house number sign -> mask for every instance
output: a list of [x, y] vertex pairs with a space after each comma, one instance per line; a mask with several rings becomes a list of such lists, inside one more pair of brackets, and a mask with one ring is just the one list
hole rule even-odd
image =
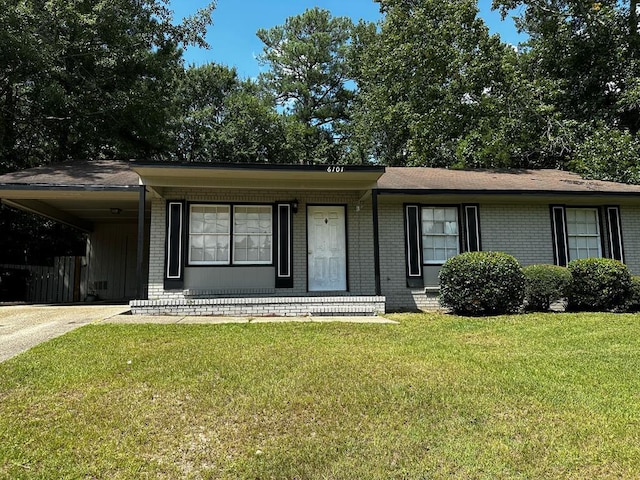
[[344, 172], [344, 167], [342, 166], [330, 166], [327, 168], [327, 172], [332, 173], [340, 173]]

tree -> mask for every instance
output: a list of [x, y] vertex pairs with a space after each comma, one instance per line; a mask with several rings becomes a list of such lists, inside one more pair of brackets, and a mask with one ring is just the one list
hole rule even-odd
[[[353, 27], [352, 21], [346, 17], [332, 17], [329, 11], [316, 8], [305, 11], [302, 15], [287, 18], [284, 25], [258, 30], [257, 35], [265, 44], [260, 60], [270, 69], [261, 75], [261, 80], [276, 99], [279, 106], [290, 115], [291, 130], [302, 137], [302, 148], [300, 160], [306, 163], [340, 161], [343, 155], [341, 141], [344, 124], [349, 118], [349, 107], [353, 97], [346, 59]], [[291, 119], [298, 121], [300, 125], [293, 125]]]
[[9, 232], [0, 237], [0, 264], [14, 264], [49, 265], [55, 256], [80, 256], [85, 255], [86, 251], [85, 235], [72, 227], [28, 213], [19, 211], [4, 205], [0, 205], [0, 227], [3, 232]]
[[523, 46], [522, 71], [528, 71], [533, 82], [540, 86], [544, 102], [553, 112], [552, 129], [559, 132], [555, 139], [561, 139], [562, 149], [557, 163], [590, 177], [638, 183], [638, 133], [640, 128], [640, 73], [637, 10], [637, 1], [622, 2], [615, 0], [588, 1], [580, 0], [494, 0], [494, 7], [499, 8], [504, 16], [517, 7], [516, 25], [530, 37]]
[[102, 0], [98, 1], [78, 0], [0, 0], [0, 25], [3, 54], [0, 60], [0, 109], [2, 113], [0, 129], [0, 168], [8, 170], [72, 158], [150, 156], [167, 149], [167, 121], [171, 114], [171, 81], [182, 63], [179, 45], [204, 44], [203, 36], [213, 8], [213, 4], [179, 25], [173, 25], [171, 12], [162, 0]]
[[[214, 4], [176, 25], [165, 0], [0, 0], [0, 158], [0, 173], [68, 159], [148, 157], [165, 153], [172, 147], [168, 121], [174, 113], [172, 82], [176, 74], [182, 70], [181, 45], [205, 45], [204, 36]], [[9, 234], [0, 236], [0, 250], [13, 261], [27, 259], [31, 262], [43, 262], [41, 252], [56, 254], [77, 253], [78, 232], [49, 221], [37, 221], [32, 217], [2, 206], [0, 210], [0, 230]], [[61, 245], [60, 238], [71, 241]]]
[[[379, 29], [361, 22], [356, 31], [352, 61], [359, 90], [354, 113], [353, 137], [356, 143], [354, 150], [362, 159], [371, 159], [390, 165], [464, 166], [471, 164], [493, 163], [497, 166], [508, 166], [511, 156], [507, 138], [493, 138], [493, 133], [499, 124], [505, 101], [508, 64], [506, 60], [508, 47], [500, 42], [499, 37], [489, 35], [487, 27], [478, 16], [476, 2], [472, 0], [459, 0], [448, 2], [433, 0], [378, 0], [385, 15]], [[475, 143], [482, 143], [487, 149], [479, 155]]]
[[508, 0], [493, 2], [506, 15], [508, 10], [520, 7], [522, 12], [516, 19], [518, 28], [530, 36], [524, 47], [530, 52], [529, 64], [536, 75], [552, 81], [563, 94], [556, 96], [557, 105], [565, 118], [579, 121], [600, 122], [628, 129], [635, 133], [640, 126], [638, 109], [629, 109], [630, 103], [624, 96], [637, 84], [638, 70], [637, 20], [634, 12], [617, 0], [586, 1], [582, 0]]
[[591, 132], [582, 142], [577, 145], [573, 154], [570, 166], [571, 170], [581, 174], [587, 178], [615, 181], [626, 183], [640, 184], [640, 141], [637, 136], [626, 131], [600, 125]]
[[175, 99], [177, 110], [174, 126], [176, 138], [176, 149], [177, 159], [181, 161], [212, 161], [217, 158], [216, 143], [212, 138], [217, 132], [217, 127], [223, 121], [225, 114], [225, 102], [227, 98], [238, 86], [238, 80], [235, 70], [212, 64], [208, 64], [200, 67], [190, 67], [180, 74], [176, 78]]
[[176, 101], [178, 112], [173, 125], [176, 141], [176, 158], [181, 161], [225, 162], [241, 163], [293, 163], [292, 149], [286, 140], [288, 130], [285, 116], [276, 113], [274, 99], [255, 82], [238, 78], [235, 69], [213, 64], [208, 64], [198, 67], [192, 67], [184, 71], [178, 78], [176, 84]]

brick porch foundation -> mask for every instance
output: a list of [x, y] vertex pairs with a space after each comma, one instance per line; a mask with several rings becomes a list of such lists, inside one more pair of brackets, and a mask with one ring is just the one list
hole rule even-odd
[[204, 298], [189, 298], [177, 300], [164, 299], [152, 300], [134, 300], [130, 302], [132, 315], [168, 315], [237, 316], [355, 316], [385, 314], [385, 296], [329, 296], [307, 297], [283, 297], [271, 296], [267, 297]]

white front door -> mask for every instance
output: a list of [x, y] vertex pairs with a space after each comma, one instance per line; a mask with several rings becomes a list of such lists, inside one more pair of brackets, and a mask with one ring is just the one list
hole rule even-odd
[[308, 291], [346, 291], [347, 287], [346, 262], [346, 239], [345, 206], [307, 206], [308, 261]]

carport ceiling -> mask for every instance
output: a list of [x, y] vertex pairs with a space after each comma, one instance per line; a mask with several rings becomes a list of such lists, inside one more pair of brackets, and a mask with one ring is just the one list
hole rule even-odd
[[[127, 162], [97, 161], [95, 162], [68, 162], [53, 166], [39, 167], [0, 176], [0, 198], [3, 203], [22, 210], [29, 211], [68, 224], [86, 231], [91, 231], [95, 223], [125, 223], [136, 222], [138, 215], [139, 187], [138, 175], [130, 169]], [[145, 206], [146, 214], [149, 215], [149, 201]]]

